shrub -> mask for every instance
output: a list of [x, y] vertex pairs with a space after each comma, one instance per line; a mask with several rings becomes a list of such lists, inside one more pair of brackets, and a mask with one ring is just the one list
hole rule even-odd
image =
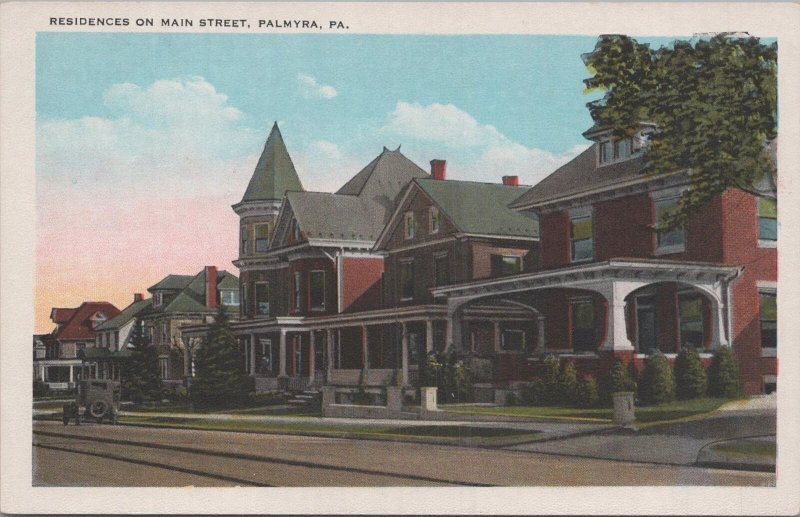
[[438, 400], [443, 403], [469, 400], [472, 392], [472, 386], [471, 373], [467, 364], [458, 358], [454, 349], [447, 353], [438, 354], [432, 353], [428, 356], [423, 370], [422, 385], [427, 386], [434, 386], [438, 387], [437, 396]]
[[505, 404], [507, 406], [516, 406], [518, 403], [517, 395], [513, 392], [509, 392], [508, 394], [507, 392]]
[[734, 398], [741, 395], [741, 384], [738, 367], [734, 355], [729, 347], [721, 347], [716, 351], [708, 372], [708, 391], [711, 396], [727, 398]]
[[674, 372], [676, 384], [676, 392], [677, 398], [682, 400], [696, 398], [707, 393], [707, 374], [697, 351], [693, 348], [683, 348], [678, 355], [676, 359]]
[[585, 377], [579, 381], [577, 388], [577, 393], [575, 399], [575, 405], [584, 408], [588, 408], [597, 406], [599, 402], [599, 389], [597, 381], [593, 378], [589, 377]]
[[673, 400], [675, 395], [675, 381], [671, 367], [666, 357], [659, 352], [652, 355], [645, 368], [642, 375], [639, 386], [639, 399], [641, 404], [646, 405], [651, 405], [663, 403]]
[[558, 386], [558, 391], [555, 397], [555, 401], [560, 405], [575, 405], [578, 401], [578, 395], [579, 383], [577, 369], [573, 361], [567, 361], [564, 365], [559, 377]]
[[627, 363], [618, 360], [606, 374], [602, 379], [601, 398], [602, 402], [607, 405], [611, 403], [611, 394], [615, 392], [635, 392], [637, 384], [635, 378], [631, 375], [631, 371]]
[[522, 403], [526, 405], [544, 405], [545, 395], [545, 385], [543, 379], [534, 379], [527, 387], [522, 390]]

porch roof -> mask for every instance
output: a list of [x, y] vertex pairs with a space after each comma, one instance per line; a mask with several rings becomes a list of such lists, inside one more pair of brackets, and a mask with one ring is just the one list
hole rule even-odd
[[712, 263], [660, 260], [656, 259], [612, 259], [607, 261], [573, 265], [557, 269], [538, 271], [516, 275], [482, 280], [433, 288], [431, 292], [435, 298], [468, 298], [545, 288], [579, 288], [592, 285], [600, 281], [617, 280], [627, 280], [659, 282], [670, 281], [691, 284], [715, 282], [732, 279], [740, 273], [741, 267]]

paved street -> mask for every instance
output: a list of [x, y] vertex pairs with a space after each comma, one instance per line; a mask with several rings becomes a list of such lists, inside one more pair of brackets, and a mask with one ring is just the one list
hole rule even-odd
[[70, 486], [230, 486], [430, 486], [445, 485], [492, 486], [699, 485], [774, 486], [775, 476], [771, 474], [578, 458], [519, 451], [363, 440], [132, 427], [87, 424], [80, 427], [67, 427], [55, 422], [34, 422], [34, 484]]

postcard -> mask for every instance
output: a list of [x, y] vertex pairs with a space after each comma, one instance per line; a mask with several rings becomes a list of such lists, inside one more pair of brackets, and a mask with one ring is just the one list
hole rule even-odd
[[12, 513], [766, 514], [798, 513], [797, 388], [800, 357], [793, 341], [797, 303], [795, 169], [798, 163], [799, 6], [787, 3], [233, 3], [2, 3], [2, 261], [2, 511]]

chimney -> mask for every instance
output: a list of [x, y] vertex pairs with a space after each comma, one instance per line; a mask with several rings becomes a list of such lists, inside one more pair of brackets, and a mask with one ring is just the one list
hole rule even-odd
[[436, 180], [446, 180], [446, 160], [435, 159], [430, 161], [431, 167], [431, 176]]
[[143, 294], [141, 293], [134, 293], [134, 297], [133, 299], [134, 303], [137, 302], [139, 302], [143, 300]]
[[214, 266], [205, 266], [206, 280], [206, 287], [205, 291], [206, 303], [207, 308], [213, 309], [217, 308], [219, 304], [217, 286], [217, 268]]
[[513, 186], [517, 187], [518, 185], [519, 187], [519, 177], [515, 175], [513, 176], [503, 176], [502, 179], [504, 185]]

